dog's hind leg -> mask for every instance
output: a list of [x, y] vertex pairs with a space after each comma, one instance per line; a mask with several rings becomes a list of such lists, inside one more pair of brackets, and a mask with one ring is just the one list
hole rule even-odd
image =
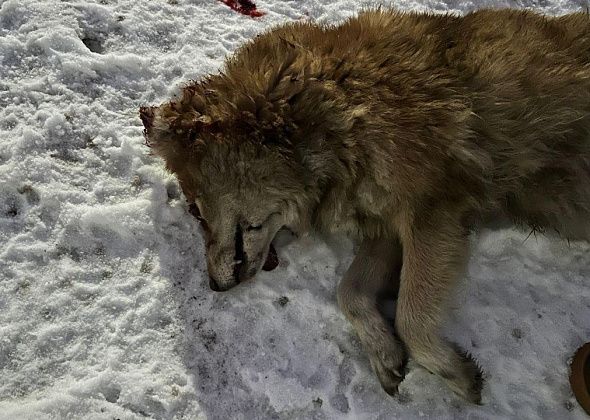
[[[404, 346], [394, 332], [394, 321], [387, 316], [387, 305], [394, 303], [398, 295], [400, 270], [402, 261], [402, 250], [399, 241], [395, 239], [364, 240], [353, 262], [341, 281], [338, 290], [338, 301], [341, 309], [353, 326], [369, 356], [371, 364], [386, 392], [393, 396], [397, 391], [398, 386], [404, 377], [407, 358]], [[395, 312], [394, 308], [390, 315], [393, 319]]]
[[464, 268], [468, 247], [467, 231], [460, 222], [461, 218], [441, 211], [417, 218], [413, 225], [403, 227], [400, 232], [403, 248], [403, 261], [396, 319], [396, 330], [405, 344], [411, 358], [431, 372], [443, 378], [451, 389], [471, 402], [479, 403], [481, 399], [482, 375], [476, 363], [466, 354], [440, 336], [440, 329], [447, 301]]

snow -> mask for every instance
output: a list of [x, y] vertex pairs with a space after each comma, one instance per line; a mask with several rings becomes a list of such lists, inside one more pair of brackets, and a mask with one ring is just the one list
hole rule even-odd
[[[335, 23], [377, 2], [353, 0], [259, 0], [256, 5], [268, 14], [258, 20], [243, 16], [214, 0], [92, 1], [0, 0], [0, 419], [108, 419], [163, 418], [208, 419], [311, 418], [319, 419], [586, 418], [570, 392], [567, 376], [570, 356], [590, 336], [590, 245], [534, 236], [508, 228], [488, 229], [473, 239], [473, 252], [466, 280], [454, 300], [445, 334], [475, 355], [487, 374], [482, 406], [472, 406], [458, 399], [433, 376], [414, 366], [394, 399], [383, 393], [353, 332], [335, 304], [335, 287], [352, 256], [352, 245], [346, 241], [279, 238], [280, 267], [224, 294], [211, 293], [206, 282], [203, 241], [196, 221], [188, 214], [177, 183], [144, 146], [138, 106], [159, 103], [177, 92], [182, 83], [218, 69], [227, 53], [267, 27], [298, 18]], [[407, 10], [434, 10], [460, 13], [482, 7], [529, 7], [552, 14], [578, 10], [581, 3], [566, 0], [478, 1], [401, 1], [381, 3]]]

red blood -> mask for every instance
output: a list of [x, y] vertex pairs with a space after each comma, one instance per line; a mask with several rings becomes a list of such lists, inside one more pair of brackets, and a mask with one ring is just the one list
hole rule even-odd
[[253, 17], [262, 17], [265, 13], [258, 10], [255, 4], [250, 0], [218, 0], [229, 6], [233, 10], [248, 16]]
[[188, 212], [198, 220], [201, 226], [206, 233], [209, 234], [209, 229], [207, 224], [205, 220], [201, 215], [199, 210], [196, 204], [194, 203], [190, 203], [188, 208]]
[[201, 216], [198, 208], [196, 204], [194, 203], [190, 203], [188, 208], [188, 212], [198, 220], [201, 221], [202, 217]]
[[266, 260], [262, 268], [262, 270], [267, 271], [271, 271], [275, 269], [279, 264], [279, 261], [278, 256], [275, 249], [273, 245], [271, 243], [269, 250]]

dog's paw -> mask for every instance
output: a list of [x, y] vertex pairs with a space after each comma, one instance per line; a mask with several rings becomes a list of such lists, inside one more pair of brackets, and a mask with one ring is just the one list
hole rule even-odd
[[374, 371], [375, 371], [382, 387], [385, 392], [390, 395], [394, 396], [398, 393], [398, 389], [399, 385], [405, 377], [405, 373], [406, 365], [399, 366], [395, 368], [389, 368], [385, 366], [378, 361], [372, 363]]
[[468, 353], [462, 350], [458, 347], [454, 346], [457, 356], [456, 360], [451, 369], [442, 369], [439, 374], [451, 389], [459, 396], [472, 403], [481, 404], [481, 394], [483, 386], [483, 375], [481, 369], [473, 357]]
[[393, 396], [397, 394], [399, 385], [405, 377], [408, 359], [404, 346], [400, 341], [396, 340], [394, 344], [379, 352], [370, 355], [370, 359], [372, 367], [376, 374], [385, 392]]

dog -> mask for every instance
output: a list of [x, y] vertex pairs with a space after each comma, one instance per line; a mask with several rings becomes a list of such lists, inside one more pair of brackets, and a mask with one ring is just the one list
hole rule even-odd
[[[474, 359], [439, 334], [446, 306], [465, 268], [469, 233], [486, 221], [505, 218], [539, 232], [556, 232], [565, 239], [590, 239], [590, 17], [582, 12], [553, 18], [518, 10], [481, 10], [462, 16], [404, 13], [383, 9], [364, 12], [335, 27], [307, 22], [288, 23], [255, 37], [228, 59], [222, 71], [186, 85], [178, 96], [161, 105], [140, 108], [146, 142], [178, 179], [188, 201], [196, 205], [204, 230], [211, 289], [222, 292], [254, 277], [267, 262], [274, 236], [284, 226], [294, 232], [345, 232], [359, 243], [359, 251], [337, 289], [337, 302], [355, 330], [386, 393], [395, 394], [404, 375], [408, 357], [439, 377], [457, 394], [474, 403], [481, 403], [482, 373]], [[394, 321], [387, 317], [383, 309], [389, 300], [397, 300]]]

